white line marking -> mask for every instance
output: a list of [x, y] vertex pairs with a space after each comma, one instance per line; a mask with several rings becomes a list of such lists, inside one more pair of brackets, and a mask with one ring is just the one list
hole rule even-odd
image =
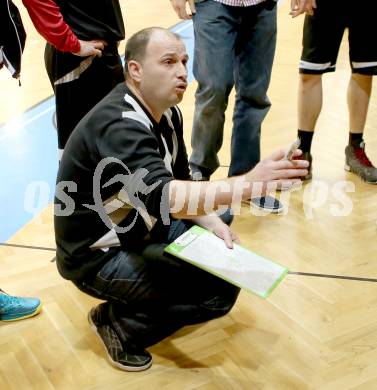
[[11, 131], [14, 131], [19, 130], [23, 128], [32, 122], [36, 120], [47, 113], [55, 109], [55, 105], [52, 105], [44, 110], [25, 121], [20, 123], [16, 123], [24, 116], [24, 114], [11, 120], [4, 125], [1, 129], [3, 133], [0, 137], [0, 142], [12, 135], [11, 134]]

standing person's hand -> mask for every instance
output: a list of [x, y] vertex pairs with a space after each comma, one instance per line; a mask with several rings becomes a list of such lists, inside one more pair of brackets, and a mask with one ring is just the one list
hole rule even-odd
[[96, 56], [101, 57], [102, 55], [102, 51], [106, 45], [107, 44], [103, 41], [99, 40], [95, 40], [87, 41], [79, 40], [80, 44], [80, 51], [71, 54], [82, 57], [92, 56]]
[[[170, 0], [173, 8], [177, 14], [180, 19], [191, 19], [192, 15], [196, 13], [195, 5], [195, 1], [193, 0]], [[188, 3], [190, 10], [191, 13], [187, 13], [186, 6], [186, 2]]]
[[309, 15], [313, 15], [314, 14], [314, 10], [317, 6], [316, 5], [316, 0], [291, 0], [291, 9], [290, 14], [293, 18], [300, 15], [301, 14], [305, 13]]

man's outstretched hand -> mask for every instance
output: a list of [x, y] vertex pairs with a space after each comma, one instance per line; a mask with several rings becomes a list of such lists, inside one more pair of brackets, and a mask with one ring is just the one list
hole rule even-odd
[[297, 150], [293, 153], [292, 160], [288, 160], [285, 158], [286, 154], [286, 150], [282, 149], [275, 152], [268, 157], [260, 161], [252, 170], [245, 174], [245, 179], [250, 182], [258, 183], [262, 184], [262, 194], [267, 188], [267, 186], [273, 183], [279, 188], [283, 187], [285, 188], [294, 186], [300, 183], [302, 178], [308, 174], [308, 170], [309, 162], [305, 160], [296, 160], [293, 158], [298, 157], [302, 154], [301, 150]]

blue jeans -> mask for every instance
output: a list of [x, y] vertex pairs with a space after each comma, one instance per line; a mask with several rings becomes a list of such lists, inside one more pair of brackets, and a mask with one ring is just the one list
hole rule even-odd
[[224, 315], [229, 312], [235, 303], [240, 289], [182, 260], [165, 255], [163, 251], [166, 245], [189, 229], [191, 224], [182, 220], [172, 221], [170, 227], [156, 231], [149, 242], [140, 253], [126, 251], [119, 249], [110, 249], [113, 253], [112, 259], [105, 264], [95, 277], [75, 283], [78, 288], [87, 294], [106, 301], [101, 307], [101, 316], [117, 333], [122, 342], [145, 348], [160, 341], [185, 325], [201, 323]]
[[271, 105], [266, 93], [269, 85], [276, 43], [276, 7], [271, 8], [265, 2], [255, 6], [241, 7], [228, 6], [212, 0], [206, 0], [196, 4], [196, 13], [193, 18], [195, 39], [194, 62], [194, 75], [198, 83], [192, 137], [191, 141], [193, 150], [190, 160], [190, 165], [193, 171], [200, 170], [205, 177], [211, 174], [220, 166], [217, 154], [222, 145], [225, 114], [231, 89], [235, 86], [236, 94], [231, 145], [231, 161], [228, 175], [232, 176], [244, 173], [253, 168], [260, 161], [260, 136], [261, 124]]

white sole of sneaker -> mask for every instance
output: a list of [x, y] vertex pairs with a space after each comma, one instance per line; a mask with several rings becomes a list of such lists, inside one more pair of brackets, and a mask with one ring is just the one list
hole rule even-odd
[[96, 335], [100, 341], [105, 351], [107, 358], [107, 359], [111, 365], [122, 370], [123, 371], [134, 372], [143, 371], [147, 369], [152, 366], [153, 360], [153, 359], [147, 364], [143, 366], [138, 367], [126, 366], [120, 364], [113, 360], [109, 353], [108, 352], [106, 346], [98, 332], [96, 326], [93, 322], [90, 315], [90, 311], [88, 314], [88, 320], [90, 328]]

